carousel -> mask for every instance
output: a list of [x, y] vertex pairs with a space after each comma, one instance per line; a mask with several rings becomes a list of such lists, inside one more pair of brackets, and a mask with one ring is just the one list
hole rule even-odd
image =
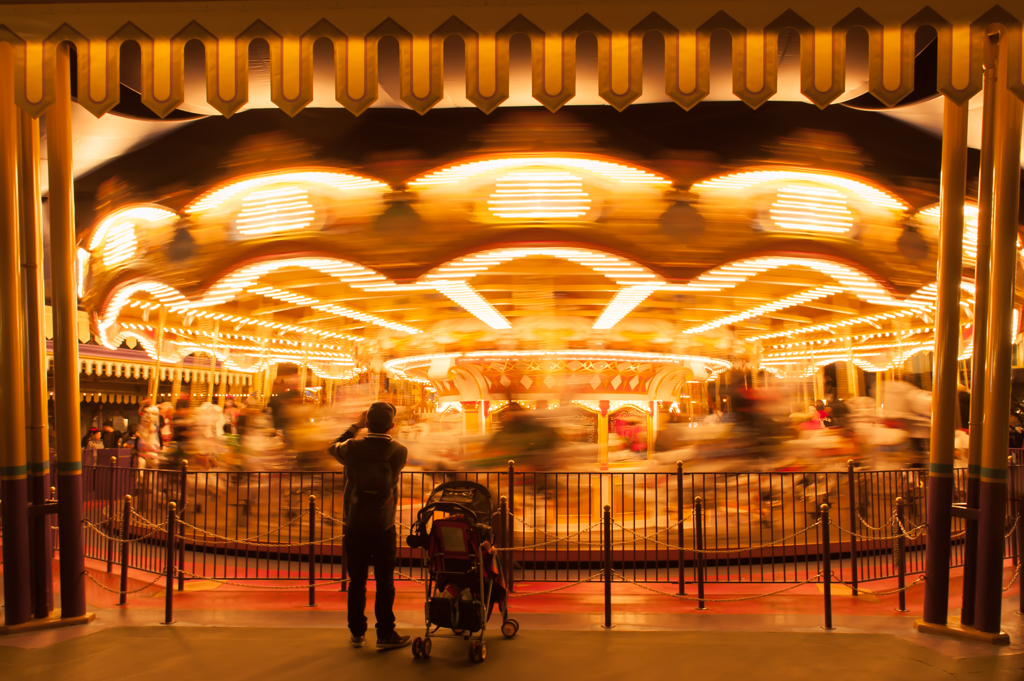
[[[865, 172], [866, 153], [839, 134], [810, 131], [766, 144], [760, 158], [744, 163], [669, 163], [579, 141], [587, 134], [546, 124], [545, 152], [523, 151], [525, 137], [538, 129], [520, 120], [518, 126], [493, 125], [489, 153], [461, 156], [429, 168], [416, 157], [356, 166], [282, 162], [295, 141], [261, 141], [263, 158], [254, 163], [251, 145], [228, 151], [221, 178], [192, 192], [148, 191], [159, 200], [135, 201], [125, 190], [105, 204], [78, 244], [81, 292], [96, 342], [115, 353], [138, 347], [155, 366], [148, 389], [153, 400], [190, 398], [193, 405], [243, 399], [262, 406], [288, 390], [321, 407], [386, 399], [399, 406], [404, 424], [426, 421], [463, 436], [459, 456], [473, 460], [514, 409], [560, 414], [562, 439], [589, 446], [589, 462], [612, 465], [651, 459], [659, 432], [669, 422], [692, 425], [732, 409], [728, 384], [775, 392], [790, 412], [801, 412], [820, 399], [871, 398], [882, 408], [883, 383], [916, 373], [926, 391], [931, 387], [938, 230], [937, 187], [907, 189], [904, 177]], [[962, 382], [969, 387], [978, 208], [967, 204], [958, 356]], [[183, 390], [179, 380], [161, 393], [157, 377], [187, 365], [204, 378]], [[1011, 322], [1018, 341], [1018, 305]]]

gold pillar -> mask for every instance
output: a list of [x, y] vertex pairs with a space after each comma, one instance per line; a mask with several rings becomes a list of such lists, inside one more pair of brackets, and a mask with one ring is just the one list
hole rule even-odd
[[32, 618], [30, 579], [27, 461], [25, 447], [25, 406], [23, 348], [20, 289], [21, 267], [19, 250], [18, 174], [19, 116], [14, 99], [14, 54], [9, 43], [0, 43], [0, 354], [6, 361], [0, 394], [0, 416], [3, 420], [5, 435], [4, 447], [0, 448], [0, 492], [4, 501], [0, 507], [3, 523], [4, 597], [5, 601], [4, 622], [9, 626], [24, 624]]
[[998, 66], [1000, 76], [996, 98], [990, 288], [988, 310], [988, 329], [985, 377], [986, 403], [984, 408], [980, 495], [975, 627], [982, 632], [997, 634], [1001, 623], [1003, 555], [1007, 491], [1007, 470], [1009, 411], [1012, 351], [1011, 331], [1017, 254], [1016, 247], [1019, 201], [1022, 102], [1008, 89], [1009, 41], [1005, 34], [999, 45]]
[[[957, 361], [960, 327], [960, 291], [962, 265], [967, 149], [968, 103], [960, 105], [945, 97], [944, 104], [940, 200], [940, 223], [935, 323], [934, 384], [931, 406], [930, 458], [927, 511], [928, 519], [924, 621], [944, 625], [947, 620], [949, 593], [949, 564], [951, 548], [951, 508], [953, 500], [954, 437], [957, 425], [958, 380]], [[899, 334], [902, 347], [903, 330]]]
[[61, 611], [63, 619], [85, 616], [84, 549], [82, 525], [81, 436], [79, 376], [77, 285], [76, 279], [77, 263], [75, 234], [69, 48], [65, 42], [56, 47], [55, 100], [47, 115], [46, 125], [49, 187], [48, 199], [51, 251], [51, 292], [53, 327], [53, 357], [54, 395], [58, 473], [59, 525], [61, 592]]
[[[44, 330], [44, 306], [43, 241], [40, 210], [40, 174], [39, 121], [21, 111], [20, 118], [19, 207], [20, 214], [22, 281], [24, 289], [26, 340], [26, 390], [27, 412], [26, 431], [30, 502], [35, 506], [50, 500], [50, 463], [48, 429], [48, 412], [47, 361]], [[47, 515], [31, 519], [32, 581], [35, 617], [46, 617], [53, 608], [52, 581], [52, 533]]]

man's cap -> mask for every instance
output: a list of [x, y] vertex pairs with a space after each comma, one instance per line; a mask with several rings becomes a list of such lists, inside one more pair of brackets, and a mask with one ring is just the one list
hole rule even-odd
[[369, 430], [374, 431], [386, 431], [393, 423], [396, 412], [395, 408], [392, 404], [382, 401], [371, 404], [367, 411], [366, 420]]

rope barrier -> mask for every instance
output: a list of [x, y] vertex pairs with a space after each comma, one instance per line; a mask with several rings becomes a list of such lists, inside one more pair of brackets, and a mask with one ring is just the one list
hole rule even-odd
[[773, 592], [733, 598], [719, 599], [705, 598], [662, 591], [628, 578], [617, 572], [613, 572], [613, 575], [618, 576], [622, 582], [630, 583], [650, 592], [683, 600], [694, 601], [701, 601], [715, 603], [737, 602], [769, 597], [785, 593], [812, 582], [823, 575], [825, 571], [820, 571], [814, 576], [803, 581]]
[[1006, 586], [1002, 588], [1002, 591], [1008, 591], [1013, 585], [1016, 581], [1019, 575], [1021, 568], [1021, 564], [1019, 561], [1012, 577], [1010, 581]]
[[551, 589], [540, 591], [518, 592], [514, 592], [507, 594], [511, 598], [516, 598], [550, 594], [574, 587], [586, 583], [593, 581], [600, 578], [604, 575], [604, 570], [592, 574], [586, 578], [573, 583], [562, 585]]
[[138, 537], [127, 539], [123, 539], [117, 536], [113, 536], [105, 532], [96, 525], [84, 519], [82, 521], [83, 526], [93, 531], [102, 537], [120, 544], [126, 544], [138, 542], [148, 538], [157, 533], [161, 528], [154, 529], [145, 535]]
[[299, 520], [305, 512], [294, 519], [272, 530], [251, 537], [241, 538], [232, 538], [217, 534], [195, 526], [185, 521], [178, 521], [181, 525], [201, 534], [205, 537], [212, 537], [213, 541], [203, 540], [209, 543], [234, 543], [262, 547], [285, 548], [306, 546], [326, 543], [342, 539], [342, 535], [337, 535], [316, 540], [285, 543], [279, 542], [263, 542], [255, 540], [275, 533]]
[[113, 589], [103, 584], [94, 578], [88, 570], [85, 570], [83, 574], [91, 580], [95, 585], [108, 592], [121, 595], [130, 595], [141, 592], [150, 587], [156, 585], [156, 582], [167, 576], [164, 574], [159, 574], [151, 581], [140, 588], [128, 591], [122, 591], [119, 589]]
[[840, 581], [832, 572], [832, 579], [833, 583], [840, 584], [856, 590], [860, 593], [876, 596], [883, 596], [895, 594], [912, 588], [922, 582], [927, 581], [924, 575], [919, 576], [915, 581], [910, 584], [903, 587], [884, 591], [874, 591], [864, 588], [862, 584], [858, 584], [855, 588], [851, 583]]
[[[307, 583], [296, 585], [266, 585], [251, 583], [242, 583], [210, 577], [195, 574], [183, 569], [177, 571], [187, 578], [246, 588], [250, 588], [266, 590], [302, 590], [310, 588], [311, 585]], [[315, 582], [312, 586], [317, 587], [345, 583], [351, 580], [348, 578], [324, 582]]]

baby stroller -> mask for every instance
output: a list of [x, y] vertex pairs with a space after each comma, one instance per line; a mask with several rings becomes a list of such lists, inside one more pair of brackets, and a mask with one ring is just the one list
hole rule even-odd
[[[496, 604], [502, 616], [501, 632], [507, 638], [514, 637], [520, 627], [516, 620], [508, 618], [506, 590], [499, 570], [499, 563], [492, 546], [493, 536], [490, 520], [492, 515], [492, 498], [487, 488], [477, 483], [468, 481], [449, 481], [434, 488], [412, 527], [407, 543], [411, 547], [424, 549], [424, 562], [428, 569], [425, 610], [426, 629], [424, 638], [417, 637], [412, 644], [413, 655], [418, 658], [430, 658], [432, 642], [441, 628], [451, 629], [453, 634], [440, 636], [470, 640], [469, 658], [480, 663], [487, 657], [484, 636], [487, 622]], [[435, 512], [445, 515], [436, 519]]]

